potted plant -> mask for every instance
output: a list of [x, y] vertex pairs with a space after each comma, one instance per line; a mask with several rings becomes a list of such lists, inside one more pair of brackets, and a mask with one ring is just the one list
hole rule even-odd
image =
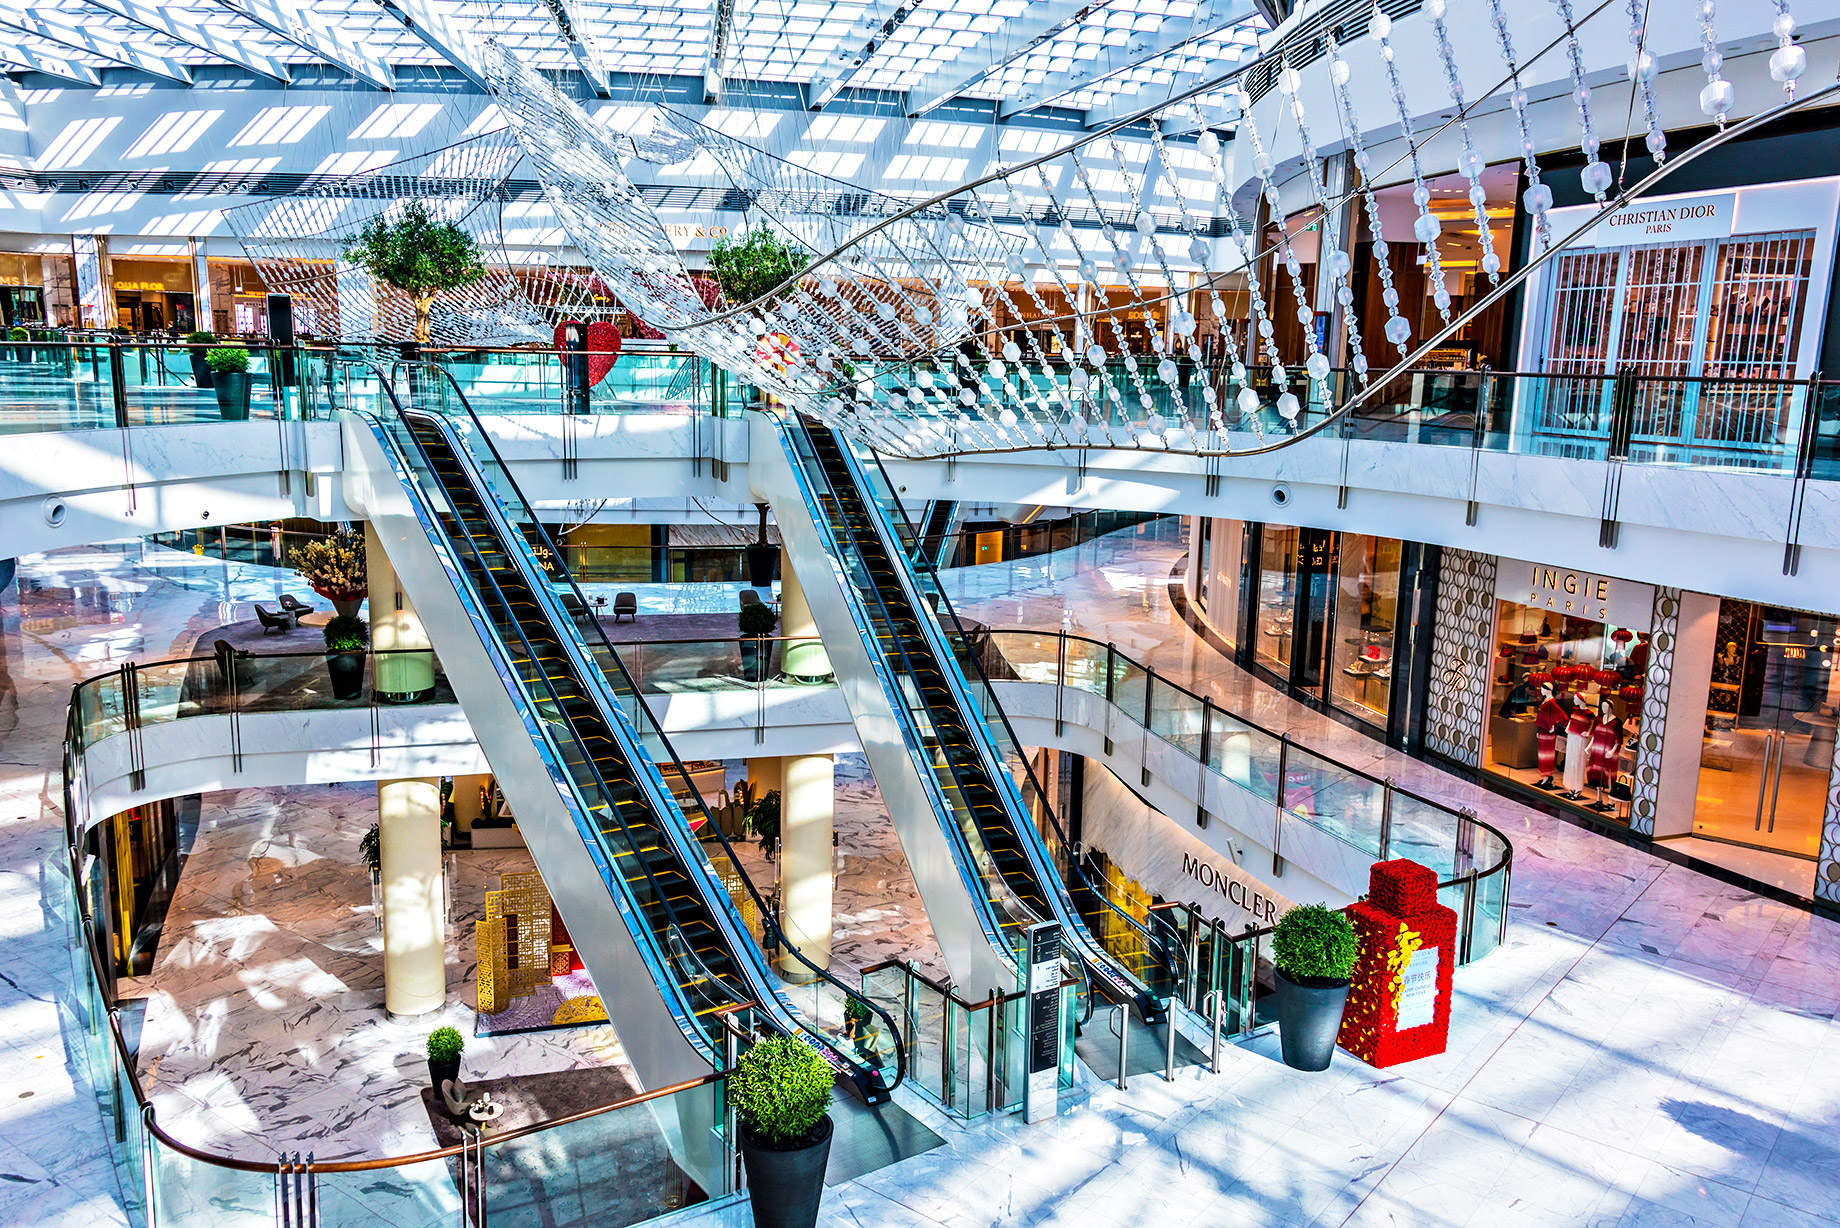
[[432, 304], [438, 296], [475, 284], [488, 275], [477, 241], [463, 228], [452, 221], [436, 222], [422, 203], [412, 199], [391, 214], [381, 214], [368, 221], [344, 253], [346, 259], [409, 298], [414, 310], [414, 341], [421, 346], [430, 342]]
[[781, 824], [781, 794], [779, 790], [767, 790], [754, 800], [747, 810], [745, 818], [749, 828], [759, 840], [763, 855], [770, 859], [775, 853], [779, 837]]
[[212, 348], [205, 352], [222, 419], [227, 420], [246, 420], [249, 415], [250, 384], [248, 351], [240, 346]]
[[777, 613], [766, 603], [751, 603], [741, 607], [738, 617], [743, 675], [748, 682], [757, 683], [764, 682], [771, 668], [772, 644], [764, 638], [772, 633], [777, 623]]
[[338, 615], [355, 616], [368, 593], [368, 578], [364, 534], [357, 529], [342, 528], [328, 537], [315, 539], [289, 549], [285, 559], [309, 584], [316, 593], [330, 601]]
[[428, 1068], [431, 1082], [437, 1093], [441, 1092], [444, 1080], [458, 1080], [464, 1043], [464, 1039], [458, 1030], [450, 1026], [444, 1026], [434, 1030], [429, 1036], [426, 1043]]
[[214, 387], [213, 372], [207, 360], [207, 349], [214, 345], [217, 339], [213, 332], [200, 330], [188, 333], [183, 339], [188, 348], [190, 365], [196, 388], [209, 389]]
[[380, 824], [372, 824], [360, 841], [359, 850], [368, 867], [373, 883], [379, 882], [381, 875], [381, 835]]
[[25, 343], [31, 340], [29, 331], [23, 327], [15, 326], [8, 331], [8, 340], [16, 344], [6, 346], [6, 356], [11, 360], [24, 362], [32, 359], [32, 352], [19, 343]]
[[753, 301], [799, 273], [809, 264], [809, 255], [793, 247], [767, 226], [761, 225], [748, 230], [739, 240], [727, 235], [718, 240], [709, 253], [709, 263], [723, 292], [732, 304], [739, 305]]
[[361, 698], [363, 694], [365, 649], [368, 641], [368, 625], [361, 619], [351, 614], [336, 614], [323, 629], [328, 667], [334, 698], [344, 700]]
[[1296, 906], [1287, 911], [1275, 927], [1272, 950], [1276, 971], [1276, 996], [1284, 1063], [1298, 1070], [1317, 1071], [1329, 1068], [1341, 1024], [1358, 947], [1353, 927], [1342, 913], [1319, 904]]
[[743, 1053], [728, 1081], [728, 1095], [739, 1122], [739, 1140], [757, 1228], [812, 1228], [817, 1223], [826, 1165], [835, 1127], [827, 1113], [832, 1098], [834, 1074], [826, 1060], [807, 1043], [784, 1036], [772, 1036], [756, 1043]]

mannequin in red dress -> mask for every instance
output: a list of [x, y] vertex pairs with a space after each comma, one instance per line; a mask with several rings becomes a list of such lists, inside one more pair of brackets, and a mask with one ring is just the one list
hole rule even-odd
[[1588, 784], [1597, 790], [1597, 799], [1590, 808], [1601, 811], [1611, 811], [1614, 807], [1605, 794], [1615, 780], [1622, 736], [1622, 723], [1615, 715], [1612, 705], [1606, 700], [1600, 705], [1600, 716], [1590, 735], [1588, 770]]
[[1563, 796], [1571, 800], [1581, 800], [1586, 785], [1590, 737], [1596, 722], [1593, 712], [1583, 694], [1573, 694], [1573, 706], [1566, 727], [1566, 756], [1563, 774], [1564, 791]]
[[1536, 714], [1536, 727], [1538, 754], [1538, 765], [1543, 778], [1536, 783], [1538, 788], [1553, 789], [1557, 760], [1557, 736], [1566, 721], [1565, 710], [1556, 699], [1551, 684], [1547, 683], [1541, 686], [1542, 700]]

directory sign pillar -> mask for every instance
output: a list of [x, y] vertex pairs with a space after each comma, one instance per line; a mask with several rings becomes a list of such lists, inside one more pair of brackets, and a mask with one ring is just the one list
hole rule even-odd
[[1028, 931], [1026, 984], [1024, 1118], [1030, 1123], [1051, 1119], [1055, 1115], [1059, 1088], [1060, 1050], [1063, 1031], [1061, 981], [1063, 938], [1059, 922], [1046, 922], [1031, 926]]

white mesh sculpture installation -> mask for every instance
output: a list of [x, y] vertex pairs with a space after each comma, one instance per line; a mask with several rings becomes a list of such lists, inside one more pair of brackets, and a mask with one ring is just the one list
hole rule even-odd
[[[660, 106], [652, 132], [633, 139], [608, 134], [573, 101], [501, 49], [490, 49], [494, 91], [559, 220], [602, 280], [643, 320], [769, 393], [887, 452], [912, 456], [1048, 447], [1135, 447], [1218, 455], [1246, 454], [1285, 445], [1378, 400], [1389, 383], [1595, 222], [1556, 234], [1551, 184], [1567, 173], [1605, 210], [1656, 184], [1678, 164], [1791, 108], [1832, 98], [1840, 85], [1793, 98], [1807, 62], [1785, 0], [1777, 0], [1771, 72], [1790, 100], [1728, 127], [1734, 92], [1708, 50], [1703, 108], [1722, 128], [1694, 150], [1669, 158], [1654, 103], [1655, 62], [1644, 33], [1683, 5], [1712, 48], [1712, 0], [1658, 0], [1649, 8], [1598, 3], [1591, 37], [1630, 41], [1631, 134], [1664, 164], [1637, 183], [1603, 161], [1571, 0], [1553, 0], [1559, 33], [1530, 57], [1518, 54], [1503, 0], [1427, 0], [1412, 33], [1431, 41], [1454, 112], [1433, 128], [1417, 125], [1395, 58], [1396, 22], [1380, 9], [1321, 11], [1313, 39], [1280, 39], [1267, 54], [1062, 146], [909, 206], [790, 164]], [[706, 306], [661, 224], [622, 168], [627, 151], [665, 164], [707, 154], [749, 201], [749, 214], [810, 257], [804, 270], [749, 304]], [[1533, 220], [1533, 259], [1510, 274], [1491, 237], [1471, 116], [1480, 108], [1509, 111], [1528, 185], [1522, 200]], [[1409, 180], [1440, 329], [1415, 339], [1390, 268], [1374, 184]], [[1457, 312], [1445, 286], [1428, 178], [1455, 171], [1465, 179], [1481, 252], [1478, 299]], [[1538, 168], [1524, 80], [1537, 62], [1548, 77], [1571, 81], [1586, 164], [1580, 173]], [[1359, 325], [1342, 209], [1363, 206], [1378, 259], [1383, 321], [1370, 320], [1400, 358], [1388, 371], [1372, 370]], [[1355, 115], [1348, 45], [1363, 37], [1378, 57], [1374, 79], [1391, 95], [1404, 150], [1382, 167]], [[1347, 187], [1322, 175], [1318, 146], [1333, 129], [1305, 111], [1299, 66], [1326, 59], [1332, 118], [1357, 172]], [[1295, 126], [1309, 206], [1286, 218], [1280, 173], [1251, 110], [1275, 91], [1268, 129]], [[1253, 178], [1244, 190], [1280, 220], [1271, 239], [1234, 204], [1220, 126], [1231, 125]], [[1457, 80], [1454, 37], [1472, 29], [1500, 61], [1499, 78], [1480, 90]], [[1312, 292], [1293, 240], [1315, 227], [1323, 269]], [[1243, 336], [1221, 325], [1229, 292], [1247, 303]], [[1345, 367], [1336, 371], [1317, 334], [1326, 314]], [[1182, 258], [1203, 270], [1190, 287], [1177, 285]], [[1197, 192], [1184, 167], [1212, 179], [1214, 192]]]

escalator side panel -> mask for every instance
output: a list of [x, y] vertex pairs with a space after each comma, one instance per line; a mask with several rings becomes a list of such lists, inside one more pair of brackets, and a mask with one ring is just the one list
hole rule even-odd
[[782, 541], [806, 595], [864, 751], [904, 849], [952, 980], [978, 994], [991, 987], [1014, 985], [1015, 973], [1007, 955], [989, 941], [981, 912], [967, 890], [957, 852], [936, 818], [934, 800], [905, 740], [902, 721], [878, 673], [843, 590], [847, 581], [826, 548], [779, 436], [777, 422], [765, 415], [753, 415], [748, 476], [752, 495], [769, 503], [779, 527]]
[[656, 1087], [700, 1077], [710, 1070], [710, 1059], [691, 1043], [661, 994], [650, 988], [655, 978], [633, 935], [643, 919], [624, 915], [623, 896], [610, 890], [604, 876], [610, 872], [588, 849], [566, 799], [568, 784], [540, 749], [542, 736], [526, 722], [515, 687], [486, 646], [491, 631], [476, 625], [430, 535], [440, 530], [423, 522], [383, 443], [359, 422], [345, 422], [346, 498], [354, 510], [368, 517], [441, 658], [442, 665], [492, 769], [518, 817], [519, 828], [572, 935], [643, 1086]]

